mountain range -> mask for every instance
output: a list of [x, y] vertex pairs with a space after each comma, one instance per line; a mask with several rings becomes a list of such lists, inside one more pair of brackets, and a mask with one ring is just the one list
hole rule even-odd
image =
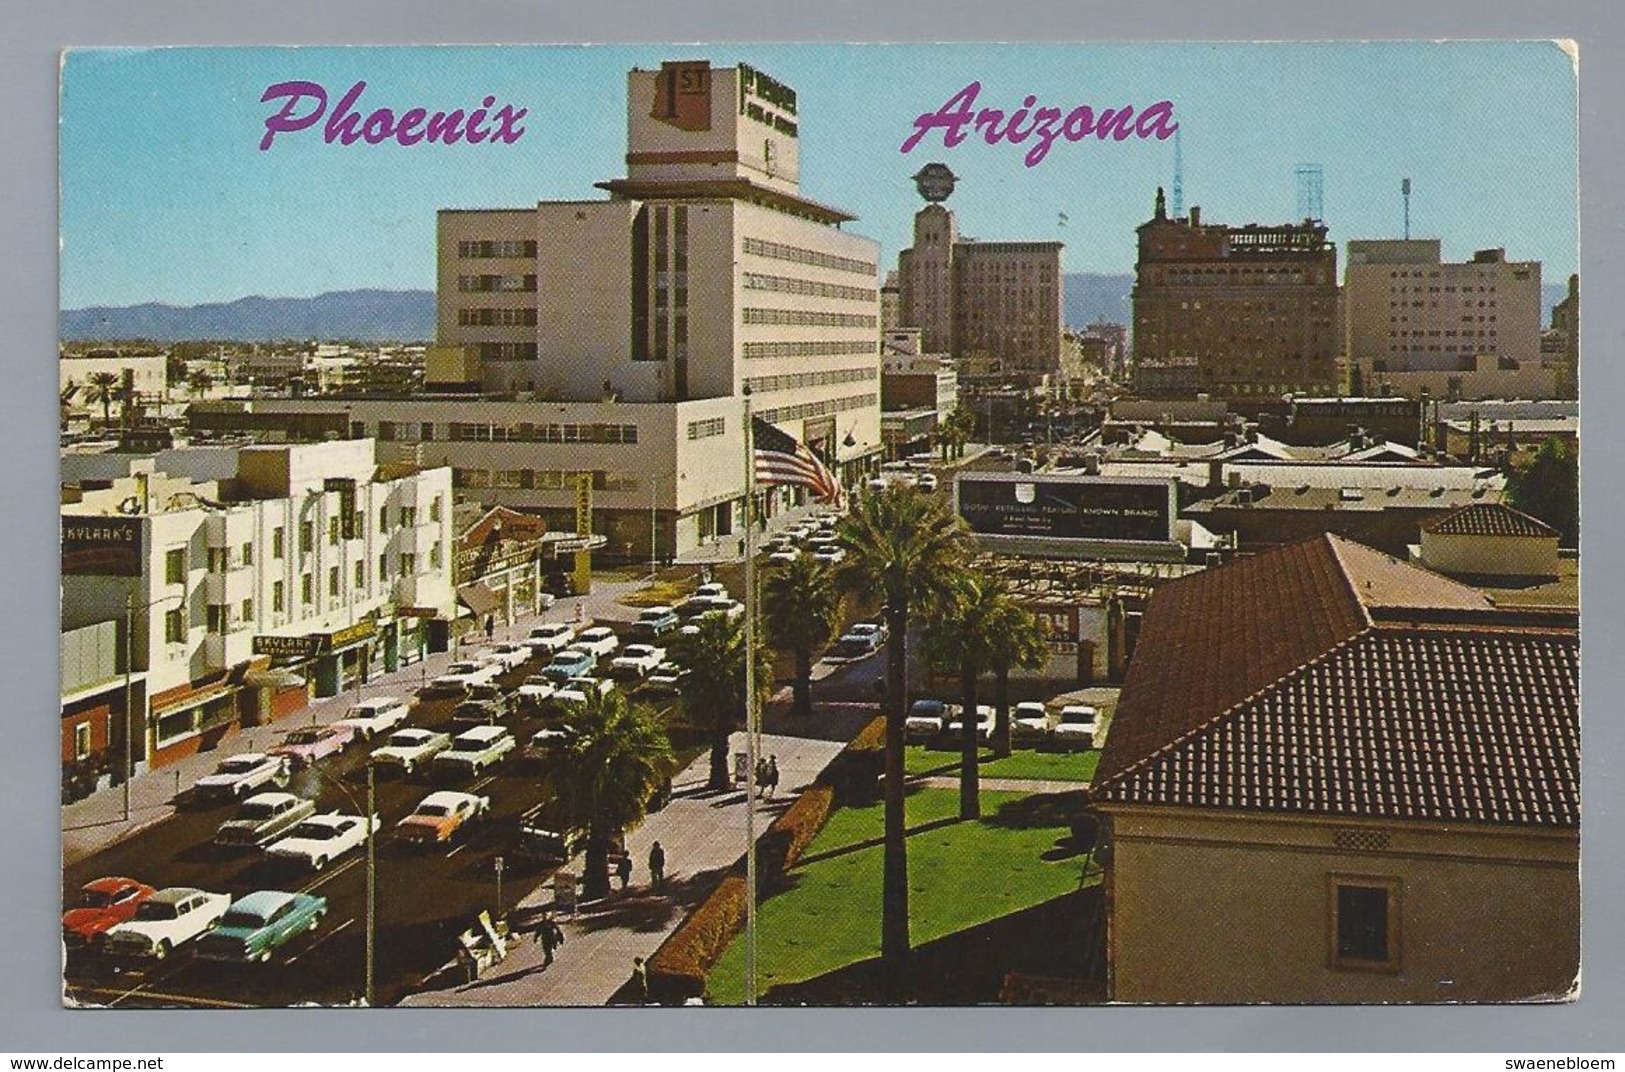
[[[59, 319], [61, 338], [69, 342], [137, 340], [160, 342], [194, 341], [352, 341], [369, 343], [426, 341], [433, 338], [435, 329], [435, 294], [426, 290], [350, 290], [324, 293], [310, 298], [245, 297], [231, 302], [181, 306], [153, 303], [121, 307], [94, 307], [61, 311]], [[1132, 325], [1132, 274], [1075, 273], [1063, 275], [1066, 325], [1077, 330], [1098, 319]], [[1565, 284], [1542, 285], [1543, 323], [1551, 307], [1566, 295]]]

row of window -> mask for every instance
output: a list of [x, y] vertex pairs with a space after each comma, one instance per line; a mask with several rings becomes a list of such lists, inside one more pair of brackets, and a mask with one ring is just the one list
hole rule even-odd
[[869, 315], [746, 307], [743, 310], [742, 323], [749, 325], [844, 327], [874, 329], [877, 325], [877, 317]]
[[743, 284], [745, 289], [856, 301], [873, 302], [877, 300], [877, 291], [872, 288], [862, 288], [789, 277], [751, 273], [743, 273]]
[[479, 344], [478, 352], [481, 360], [493, 362], [516, 361], [536, 361], [539, 356], [538, 344], [534, 342], [486, 342]]
[[538, 250], [537, 242], [533, 240], [511, 241], [465, 240], [458, 243], [458, 257], [468, 259], [513, 258], [536, 258]]
[[812, 341], [746, 342], [743, 346], [743, 356], [748, 359], [769, 358], [838, 356], [845, 355], [876, 355], [876, 342], [859, 340], [850, 341], [830, 340]]
[[534, 326], [538, 323], [536, 307], [522, 307], [520, 308], [459, 308], [458, 313], [458, 326]]
[[[254, 600], [248, 597], [239, 603], [237, 617], [233, 619], [231, 606], [226, 604], [209, 604], [206, 609], [206, 632], [216, 634], [229, 632], [234, 622], [240, 625], [255, 621]], [[184, 609], [178, 608], [164, 612], [165, 641], [169, 643], [185, 643], [189, 632]], [[307, 572], [300, 577], [300, 604], [307, 608], [316, 602], [315, 574]], [[276, 579], [271, 586], [272, 613], [285, 613], [289, 610], [285, 582]], [[409, 577], [417, 574], [417, 557], [415, 553], [404, 552], [396, 556], [399, 577]], [[327, 594], [329, 598], [340, 598], [342, 594], [340, 567], [335, 566], [328, 569]], [[437, 571], [443, 568], [444, 554], [442, 544], [438, 541], [431, 547], [428, 557], [428, 569]], [[364, 589], [366, 585], [366, 562], [354, 562], [353, 581], [354, 589]], [[381, 584], [390, 580], [390, 556], [386, 553], [378, 556], [378, 576]]]
[[601, 423], [581, 424], [537, 424], [526, 422], [514, 425], [455, 422], [449, 425], [449, 439], [453, 441], [484, 442], [592, 443], [601, 444], [636, 444], [638, 440], [638, 427], [634, 424]]
[[687, 423], [687, 439], [691, 441], [725, 435], [726, 427], [726, 418], [721, 417], [692, 421]]
[[757, 415], [766, 423], [782, 423], [792, 420], [821, 416], [878, 405], [877, 394], [870, 393], [828, 400], [762, 410]]
[[[231, 568], [252, 566], [254, 561], [254, 546], [252, 542], [243, 542], [234, 561], [229, 548], [208, 548], [206, 561], [209, 572], [218, 573]], [[336, 547], [343, 539], [364, 539], [364, 522], [361, 512], [356, 511], [347, 532], [340, 516], [335, 515], [328, 517], [327, 542]], [[188, 568], [186, 547], [169, 549], [165, 554], [165, 582], [171, 584], [186, 583]], [[316, 525], [314, 521], [302, 521], [298, 529], [298, 548], [301, 555], [313, 554], [316, 539]], [[271, 557], [279, 561], [286, 557], [285, 527], [276, 525], [271, 531]], [[414, 505], [397, 507], [398, 527], [414, 527], [417, 523], [417, 509]], [[390, 530], [390, 508], [386, 505], [379, 507], [377, 531], [382, 535]], [[429, 505], [429, 520], [437, 523], [441, 520], [443, 511], [443, 496], [436, 496]]]
[[458, 276], [458, 292], [475, 293], [489, 292], [532, 293], [537, 290], [537, 276], [533, 274], [481, 274]]
[[849, 368], [807, 373], [784, 374], [745, 378], [745, 385], [752, 391], [765, 393], [810, 387], [856, 382], [866, 382], [876, 380], [879, 371], [873, 368]]
[[469, 489], [499, 488], [558, 491], [575, 489], [578, 478], [590, 474], [594, 490], [635, 490], [638, 485], [637, 474], [605, 471], [512, 469], [495, 470], [479, 468], [453, 468], [453, 482], [455, 487]]
[[746, 236], [743, 240], [743, 252], [773, 259], [849, 272], [874, 278], [877, 273], [877, 265], [873, 263]]

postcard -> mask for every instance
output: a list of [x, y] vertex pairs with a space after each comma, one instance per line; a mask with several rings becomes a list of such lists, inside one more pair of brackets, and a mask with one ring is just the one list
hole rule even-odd
[[61, 68], [60, 318], [62, 995], [72, 1008], [1321, 1004], [1560, 1002], [1578, 995], [1580, 962], [1577, 50], [1568, 41], [69, 49]]

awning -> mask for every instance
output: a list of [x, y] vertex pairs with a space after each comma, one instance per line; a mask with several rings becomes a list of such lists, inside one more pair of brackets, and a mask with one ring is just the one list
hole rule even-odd
[[492, 614], [503, 607], [502, 600], [483, 583], [475, 582], [457, 588], [458, 601], [468, 608], [478, 617]]
[[306, 678], [286, 668], [272, 668], [263, 670], [250, 670], [243, 676], [243, 685], [252, 688], [287, 689], [306, 686]]

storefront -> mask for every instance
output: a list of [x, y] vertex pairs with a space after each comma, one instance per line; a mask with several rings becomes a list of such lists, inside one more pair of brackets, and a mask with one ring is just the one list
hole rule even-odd
[[151, 767], [158, 767], [210, 748], [240, 723], [237, 684], [223, 674], [211, 679], [187, 684], [155, 694], [152, 698], [147, 727], [147, 741]]

